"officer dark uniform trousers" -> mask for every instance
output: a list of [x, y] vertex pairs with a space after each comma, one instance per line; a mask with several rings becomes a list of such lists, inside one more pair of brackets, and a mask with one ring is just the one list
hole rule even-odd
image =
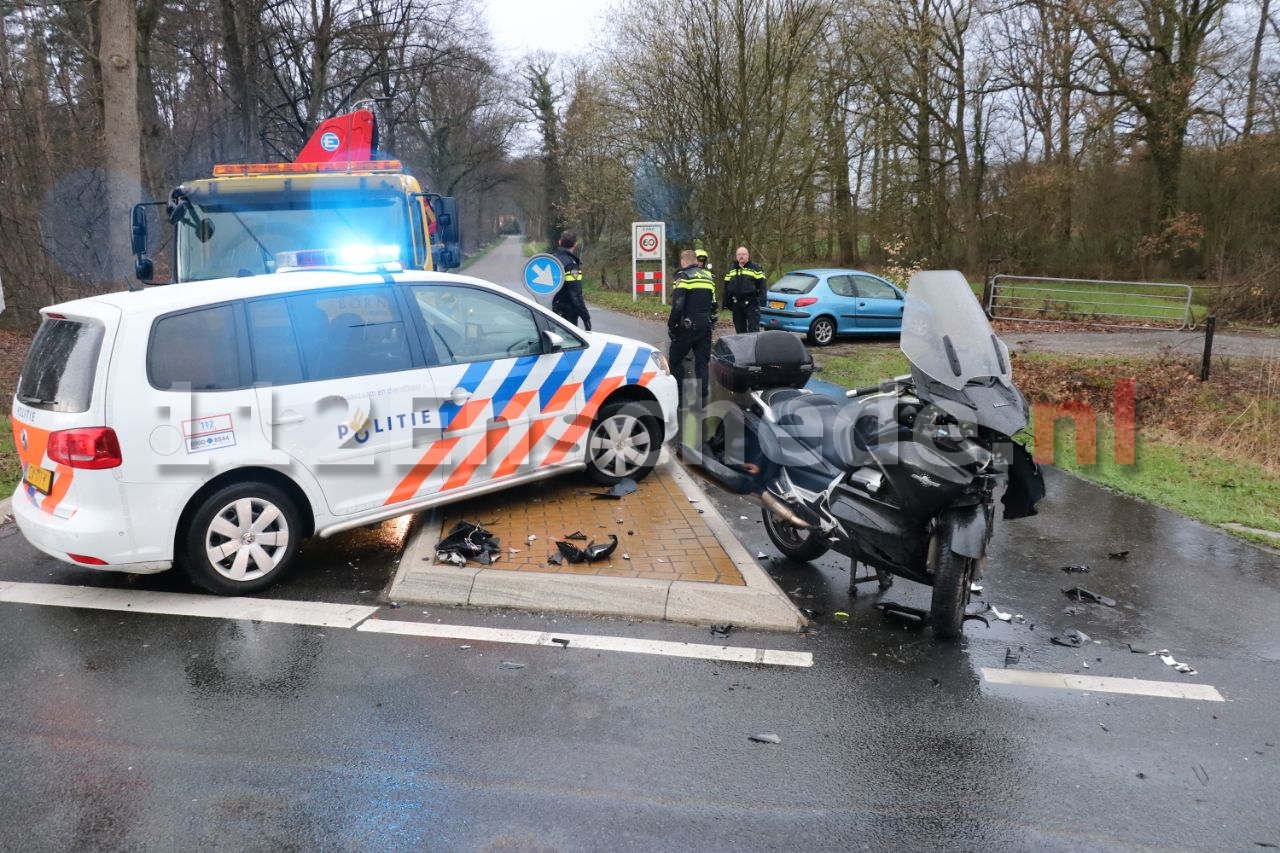
[[760, 327], [760, 311], [761, 301], [767, 291], [765, 285], [765, 275], [760, 265], [748, 260], [745, 264], [734, 264], [724, 276], [724, 307], [731, 310], [736, 333], [757, 332]]
[[552, 310], [576, 327], [580, 318], [586, 331], [591, 331], [591, 320], [582, 290], [583, 277], [580, 259], [571, 251], [558, 245], [552, 253], [561, 263], [564, 268], [564, 284], [552, 300]]
[[680, 391], [683, 396], [685, 376], [684, 361], [686, 355], [692, 350], [694, 357], [694, 370], [699, 386], [700, 402], [705, 404], [708, 394], [708, 371], [711, 347], [711, 334], [716, 312], [715, 283], [713, 276], [695, 263], [680, 269], [673, 279], [672, 307], [668, 322], [668, 330], [671, 341], [668, 356], [672, 374], [676, 378]]

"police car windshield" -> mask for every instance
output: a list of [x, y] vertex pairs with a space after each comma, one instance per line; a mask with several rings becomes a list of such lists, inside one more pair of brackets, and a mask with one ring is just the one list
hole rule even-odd
[[330, 252], [350, 247], [398, 245], [402, 264], [413, 261], [412, 246], [406, 226], [408, 219], [403, 198], [397, 194], [380, 195], [370, 192], [327, 192], [193, 199], [177, 225], [177, 261], [180, 280], [187, 281], [276, 272], [282, 253], [315, 251]]

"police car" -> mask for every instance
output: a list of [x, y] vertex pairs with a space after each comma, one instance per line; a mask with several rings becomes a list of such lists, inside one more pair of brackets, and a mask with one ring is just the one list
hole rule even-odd
[[31, 544], [57, 558], [83, 567], [146, 574], [179, 566], [197, 586], [218, 594], [246, 594], [267, 587], [289, 569], [305, 536], [325, 535], [580, 469], [601, 484], [646, 477], [656, 463], [662, 443], [676, 433], [676, 384], [661, 353], [638, 341], [571, 328], [532, 301], [475, 278], [437, 273], [325, 269], [211, 281], [97, 296], [46, 308], [22, 370], [12, 410], [13, 433], [24, 474], [12, 500], [16, 522]]

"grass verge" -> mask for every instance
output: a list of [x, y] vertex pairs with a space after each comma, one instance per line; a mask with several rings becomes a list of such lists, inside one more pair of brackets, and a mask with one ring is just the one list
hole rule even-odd
[[9, 416], [0, 416], [0, 500], [8, 497], [12, 494], [21, 478], [22, 472], [21, 465], [14, 445]]
[[[1052, 458], [1055, 465], [1091, 481], [1212, 524], [1234, 523], [1280, 533], [1280, 365], [1275, 360], [1233, 359], [1215, 367], [1213, 383], [1196, 382], [1194, 365], [1165, 358], [1022, 354], [1014, 359], [1015, 380], [1030, 402], [1050, 405], [1042, 413], [1055, 416], [1051, 426], [1033, 423], [1029, 431], [1052, 430]], [[824, 366], [822, 378], [849, 387], [865, 386], [907, 370], [906, 358], [893, 346], [859, 345], [855, 355], [815, 355]], [[1133, 380], [1134, 463], [1125, 465], [1115, 460], [1116, 387], [1119, 380]], [[1096, 457], [1077, 456], [1077, 424], [1058, 407], [1072, 401], [1095, 415]], [[1274, 547], [1277, 543], [1265, 537], [1232, 531], [1237, 536]], [[1041, 447], [1041, 459], [1049, 452]]]

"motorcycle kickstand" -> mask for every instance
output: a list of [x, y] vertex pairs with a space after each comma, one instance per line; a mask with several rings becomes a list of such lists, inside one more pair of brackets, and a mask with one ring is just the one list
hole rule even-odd
[[858, 577], [858, 569], [859, 563], [855, 558], [851, 558], [850, 571], [849, 593], [850, 597], [857, 597], [857, 584], [869, 583], [874, 581], [878, 583], [878, 589], [883, 592], [893, 585], [893, 576], [881, 569], [868, 567], [872, 571], [864, 577]]

